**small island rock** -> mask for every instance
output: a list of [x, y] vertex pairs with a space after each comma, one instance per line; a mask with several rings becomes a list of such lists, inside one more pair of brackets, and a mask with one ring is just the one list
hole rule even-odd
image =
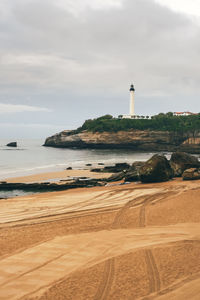
[[11, 147], [17, 147], [17, 142], [11, 142], [6, 145], [6, 146]]

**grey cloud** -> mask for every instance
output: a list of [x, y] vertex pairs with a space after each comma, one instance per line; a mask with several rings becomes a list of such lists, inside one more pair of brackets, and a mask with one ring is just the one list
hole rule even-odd
[[[63, 122], [64, 116], [60, 110], [66, 110], [67, 117], [72, 124], [76, 123], [73, 116], [75, 115], [80, 122], [89, 117], [108, 112], [115, 114], [125, 113], [128, 108], [128, 86], [131, 81], [135, 82], [138, 101], [137, 105], [138, 113], [143, 112], [150, 114], [165, 110], [185, 109], [188, 105], [187, 98], [190, 98], [190, 110], [199, 110], [197, 101], [200, 91], [200, 72], [198, 63], [200, 46], [200, 27], [183, 15], [175, 13], [151, 0], [127, 0], [121, 1], [121, 7], [110, 7], [106, 10], [89, 8], [82, 10], [76, 15], [56, 4], [56, 0], [10, 0], [8, 5], [4, 2], [3, 17], [0, 22], [0, 40], [1, 44], [0, 53], [0, 102], [5, 101], [9, 103], [12, 97], [14, 103], [27, 104], [27, 96], [32, 96], [29, 105], [41, 105], [55, 110], [55, 117], [51, 122]], [[84, 109], [78, 110], [84, 101]], [[59, 110], [59, 103], [63, 106]], [[75, 100], [78, 105], [73, 105]]]

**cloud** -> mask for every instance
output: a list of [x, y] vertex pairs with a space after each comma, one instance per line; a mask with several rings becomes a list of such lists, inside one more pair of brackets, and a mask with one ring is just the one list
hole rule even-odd
[[[72, 124], [79, 125], [86, 118], [108, 113], [115, 115], [128, 112], [129, 90], [129, 84], [133, 81], [136, 87], [136, 110], [141, 113], [153, 114], [160, 111], [181, 110], [187, 109], [199, 111], [200, 77], [199, 67], [200, 35], [200, 26], [192, 21], [185, 13], [180, 13], [180, 9], [169, 9], [170, 0], [72, 0], [2, 0], [0, 4], [0, 102], [6, 102], [12, 105], [38, 107], [53, 108], [55, 114], [40, 114], [40, 123], [44, 120], [49, 124], [66, 124], [66, 129]], [[24, 111], [23, 119], [30, 123], [34, 123], [34, 114], [28, 114], [28, 120]], [[197, 1], [190, 1], [190, 8]], [[186, 0], [181, 2], [186, 9]], [[6, 122], [6, 118], [1, 113], [1, 117]], [[172, 2], [178, 4], [177, 0]]]
[[158, 4], [163, 5], [173, 10], [174, 11], [188, 15], [200, 16], [200, 0], [162, 0], [155, 0], [155, 2], [160, 3]]
[[[163, 92], [166, 87], [173, 93], [184, 93], [186, 89], [199, 90], [199, 71], [196, 62], [198, 60], [200, 43], [198, 37], [200, 32], [198, 28], [184, 16], [176, 14], [150, 0], [102, 1], [64, 1], [46, 0], [42, 2], [35, 0], [12, 1], [12, 18], [5, 23], [4, 40], [2, 36], [2, 48], [0, 52], [0, 81], [2, 86], [18, 85], [20, 90], [25, 86], [47, 89], [57, 88], [66, 89], [82, 88], [86, 91], [90, 89], [122, 90], [130, 81], [134, 80], [137, 86], [142, 93], [146, 92], [154, 94], [158, 91]], [[84, 11], [85, 15], [77, 17], [70, 13], [70, 9], [73, 5], [75, 11]], [[186, 88], [185, 81], [189, 83]]]
[[50, 112], [51, 110], [47, 108], [41, 107], [33, 106], [14, 104], [10, 104], [0, 103], [0, 114], [14, 113], [31, 112]]
[[56, 5], [64, 9], [65, 9], [77, 17], [84, 13], [89, 9], [94, 10], [102, 10], [117, 9], [122, 7], [123, 0], [79, 0], [57, 0], [56, 3]]

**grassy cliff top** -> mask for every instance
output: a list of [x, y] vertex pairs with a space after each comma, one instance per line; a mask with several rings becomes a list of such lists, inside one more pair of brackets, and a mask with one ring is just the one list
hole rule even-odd
[[173, 116], [173, 113], [170, 112], [165, 114], [163, 113], [154, 116], [150, 119], [122, 119], [114, 118], [110, 115], [106, 115], [95, 119], [90, 119], [85, 121], [83, 125], [76, 130], [76, 132], [81, 132], [85, 130], [93, 132], [108, 132], [127, 131], [132, 129], [141, 130], [154, 130], [179, 132], [192, 131], [200, 130], [200, 113], [196, 115], [186, 116]]

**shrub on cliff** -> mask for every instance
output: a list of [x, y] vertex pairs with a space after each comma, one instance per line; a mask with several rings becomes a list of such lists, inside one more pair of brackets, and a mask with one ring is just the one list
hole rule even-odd
[[195, 133], [195, 131], [200, 130], [200, 114], [188, 116], [175, 116], [171, 113], [164, 114], [162, 113], [152, 117], [151, 119], [122, 119], [114, 118], [110, 115], [106, 115], [95, 119], [90, 119], [85, 121], [83, 125], [79, 128], [78, 128], [77, 132], [80, 132], [86, 130], [93, 132], [101, 132], [105, 131], [109, 132], [126, 131], [133, 129], [140, 130], [156, 130], [165, 131], [180, 132], [184, 133], [187, 132], [191, 132]]

